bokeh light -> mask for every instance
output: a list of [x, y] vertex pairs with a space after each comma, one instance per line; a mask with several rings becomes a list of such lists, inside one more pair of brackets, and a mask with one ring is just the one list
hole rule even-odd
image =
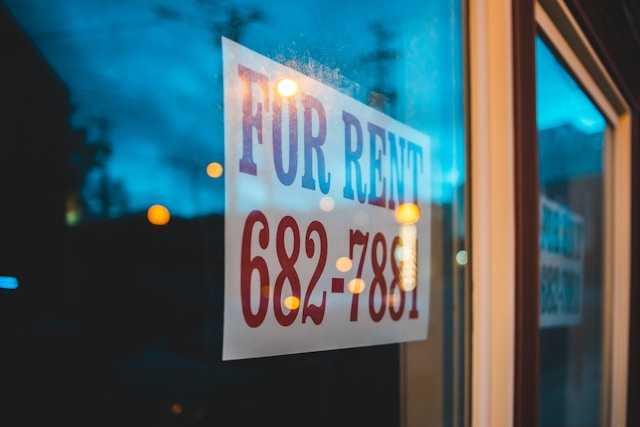
[[287, 309], [291, 310], [295, 310], [299, 308], [300, 302], [299, 298], [298, 298], [294, 296], [289, 296], [284, 299], [284, 305]]
[[348, 272], [352, 267], [352, 261], [350, 258], [346, 257], [342, 256], [344, 257], [339, 257], [336, 261], [336, 269], [341, 272]]
[[293, 80], [287, 78], [280, 80], [277, 84], [277, 90], [280, 95], [284, 97], [290, 97], [296, 94], [298, 90], [298, 84]]
[[214, 179], [221, 177], [223, 173], [224, 168], [223, 167], [220, 163], [216, 162], [212, 162], [207, 165], [206, 171], [208, 176]]
[[461, 266], [463, 266], [467, 264], [468, 260], [468, 256], [466, 250], [461, 250], [456, 253], [456, 262]]
[[183, 408], [181, 404], [179, 403], [173, 403], [170, 408], [170, 410], [172, 414], [177, 416], [183, 413]]
[[155, 204], [148, 208], [147, 213], [147, 218], [150, 223], [154, 225], [165, 225], [169, 223], [171, 216], [170, 212], [168, 208], [164, 206], [159, 204]]
[[400, 288], [406, 292], [410, 292], [414, 290], [417, 285], [415, 268], [412, 272], [410, 269], [412, 267], [408, 267], [406, 271], [403, 271], [403, 274], [401, 275]]
[[415, 289], [417, 285], [417, 227], [414, 225], [401, 225], [399, 231], [400, 238], [403, 244], [401, 253], [402, 261], [400, 271], [400, 286], [403, 291], [409, 292]]
[[65, 216], [66, 224], [69, 226], [73, 226], [77, 225], [80, 221], [81, 218], [80, 213], [78, 210], [72, 209], [74, 210], [67, 210]]
[[408, 225], [417, 223], [420, 218], [420, 208], [416, 204], [412, 203], [403, 203], [398, 206], [395, 211], [395, 216], [396, 220], [399, 224], [403, 224]]
[[66, 201], [66, 206], [65, 219], [67, 226], [75, 226], [80, 222], [82, 218], [81, 211], [76, 195], [69, 195]]
[[360, 278], [353, 278], [348, 284], [348, 290], [353, 294], [359, 294], [363, 292], [366, 287], [365, 281]]

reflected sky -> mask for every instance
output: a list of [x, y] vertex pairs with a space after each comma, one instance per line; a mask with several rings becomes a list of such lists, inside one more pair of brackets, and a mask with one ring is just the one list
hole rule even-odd
[[606, 128], [606, 122], [603, 116], [566, 68], [561, 64], [541, 37], [536, 37], [537, 111], [538, 143], [539, 147], [540, 177], [543, 183], [573, 179], [584, 176], [602, 174], [603, 164], [604, 132]]
[[605, 119], [566, 67], [558, 61], [549, 47], [541, 38], [536, 38], [537, 123], [538, 127], [540, 189], [540, 301], [539, 408], [539, 426], [556, 425], [586, 426], [599, 425], [603, 378], [602, 364], [603, 284], [603, 246], [605, 229], [603, 222], [605, 202], [603, 198], [605, 130], [607, 125]]
[[[107, 137], [112, 145], [112, 153], [107, 163], [109, 177], [123, 184], [129, 211], [141, 212], [156, 203], [168, 206], [173, 214], [186, 217], [224, 211], [224, 180], [207, 176], [207, 164], [224, 161], [220, 33], [228, 21], [233, 7], [245, 14], [261, 3], [238, 1], [234, 3], [200, 0], [171, 1], [39, 0], [7, 0], [6, 5], [68, 87], [74, 108], [73, 125], [95, 135], [97, 122], [107, 123]], [[378, 47], [371, 23], [381, 22], [390, 33], [387, 47], [399, 53], [385, 72], [387, 89], [395, 92], [397, 97], [386, 113], [428, 135], [432, 141], [432, 197], [437, 202], [451, 202], [457, 186], [464, 181], [464, 139], [461, 20], [458, 2], [409, 0], [403, 7], [380, 0], [364, 3], [333, 0], [322, 2], [300, 2], [296, 0], [283, 0], [266, 4], [259, 19], [243, 27], [240, 42], [250, 48], [312, 76], [363, 102], [367, 102], [372, 89], [378, 86], [375, 62], [367, 60]]]
[[540, 37], [536, 37], [535, 45], [536, 51], [537, 103], [537, 123], [539, 131], [564, 125], [570, 125], [585, 133], [596, 133], [605, 131], [606, 124], [604, 117]]

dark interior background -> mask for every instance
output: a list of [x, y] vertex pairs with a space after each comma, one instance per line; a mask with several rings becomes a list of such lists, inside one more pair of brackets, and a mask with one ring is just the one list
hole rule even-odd
[[[97, 135], [73, 125], [74, 107], [70, 90], [39, 47], [0, 1], [0, 275], [17, 277], [21, 287], [14, 290], [0, 289], [0, 426], [64, 425], [69, 426], [189, 426], [219, 425], [394, 426], [400, 422], [400, 345], [392, 345], [237, 361], [221, 362], [224, 250], [222, 212], [172, 218], [170, 227], [153, 227], [142, 210], [118, 211], [123, 202], [118, 184], [105, 173], [99, 180], [90, 206], [94, 215], [69, 227], [69, 212], [70, 194], [80, 194], [92, 170], [100, 169], [111, 152], [103, 122], [96, 123]], [[464, 247], [464, 209], [453, 210], [452, 204], [464, 202], [464, 148], [456, 154], [462, 161], [460, 176], [452, 175], [456, 200], [433, 207], [445, 237], [433, 245], [444, 276], [437, 281], [443, 295], [442, 318], [430, 321], [444, 332], [443, 356], [434, 392], [443, 396], [442, 425], [453, 425], [453, 400], [465, 401], [465, 377], [449, 375], [454, 368], [464, 372], [464, 345], [457, 360], [452, 357], [454, 339], [463, 343], [466, 337], [452, 327], [453, 316], [465, 316], [454, 312], [453, 293], [465, 294], [463, 268], [455, 267], [453, 250]], [[445, 114], [455, 114], [459, 142], [464, 143], [462, 92], [448, 97]], [[397, 95], [388, 87], [375, 87], [379, 107]], [[171, 8], [155, 8], [158, 17], [170, 22], [179, 18]], [[445, 13], [452, 13], [455, 2], [440, 2]], [[462, 285], [454, 290], [450, 283], [454, 274]], [[377, 73], [361, 73], [364, 80], [374, 80]], [[330, 45], [325, 54], [329, 62], [334, 55]], [[461, 414], [456, 419], [464, 419], [464, 404], [457, 405]], [[362, 89], [363, 99], [375, 91]], [[443, 121], [434, 112], [433, 121]], [[451, 81], [451, 70], [443, 73]], [[215, 119], [222, 121], [220, 110]]]

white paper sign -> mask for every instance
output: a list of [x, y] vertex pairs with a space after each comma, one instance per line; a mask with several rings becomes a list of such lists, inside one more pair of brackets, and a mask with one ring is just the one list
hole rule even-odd
[[236, 359], [421, 340], [427, 337], [429, 310], [429, 271], [430, 237], [429, 184], [430, 164], [429, 141], [425, 135], [297, 71], [273, 61], [223, 37], [226, 207], [225, 224], [225, 294], [223, 360]]
[[580, 321], [581, 315], [583, 287], [584, 239], [584, 221], [580, 216], [563, 206], [542, 196], [540, 202], [541, 231], [540, 242], [540, 328], [577, 325]]

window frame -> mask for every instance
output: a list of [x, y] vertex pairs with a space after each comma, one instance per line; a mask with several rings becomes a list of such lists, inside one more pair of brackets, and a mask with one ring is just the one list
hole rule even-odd
[[471, 0], [469, 6], [469, 92], [470, 146], [469, 155], [470, 172], [471, 262], [472, 311], [471, 362], [471, 427], [505, 427], [513, 425], [515, 309], [515, 236], [514, 129], [513, 88], [512, 37], [512, 0]]
[[538, 239], [538, 190], [536, 109], [535, 100], [535, 36], [541, 28], [586, 91], [605, 114], [611, 128], [605, 159], [605, 270], [606, 318], [605, 329], [603, 426], [622, 426], [626, 424], [630, 278], [631, 194], [631, 109], [563, 0], [469, 0], [469, 37], [470, 179], [472, 306], [471, 427], [538, 426], [538, 326], [539, 322]]
[[630, 285], [631, 186], [631, 110], [567, 6], [563, 0], [541, 0], [535, 3], [535, 19], [539, 30], [562, 58], [574, 77], [606, 117], [609, 130], [605, 143], [605, 207], [604, 232], [605, 262], [604, 268], [603, 371], [603, 393], [601, 404], [601, 426], [626, 426], [627, 377], [629, 341]]

